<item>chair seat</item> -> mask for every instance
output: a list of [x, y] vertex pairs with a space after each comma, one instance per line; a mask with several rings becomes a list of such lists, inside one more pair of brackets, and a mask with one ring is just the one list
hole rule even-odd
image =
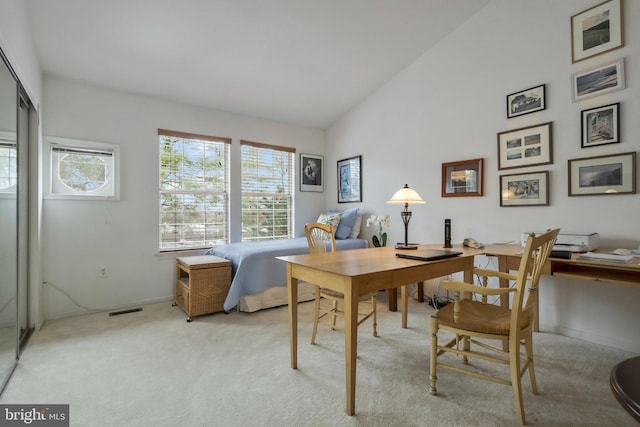
[[[463, 329], [476, 332], [508, 336], [510, 329], [511, 310], [491, 304], [485, 304], [474, 301], [462, 300], [460, 303], [460, 313], [458, 322], [454, 322], [454, 304], [449, 304], [442, 308], [437, 313], [438, 321], [440, 325]], [[521, 320], [520, 329], [522, 330], [528, 326], [529, 320], [525, 318]]]
[[[326, 288], [321, 288], [320, 290], [322, 294], [335, 298], [344, 299], [344, 297], [343, 293]], [[360, 296], [358, 300], [362, 302], [365, 301], [369, 301], [374, 292], [370, 292]]]

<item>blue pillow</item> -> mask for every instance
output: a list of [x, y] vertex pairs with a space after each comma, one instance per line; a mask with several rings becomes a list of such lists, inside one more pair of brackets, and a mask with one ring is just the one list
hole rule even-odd
[[[350, 237], [351, 231], [356, 220], [359, 212], [359, 208], [354, 208], [352, 209], [348, 209], [343, 211], [335, 236], [336, 239], [346, 239]], [[340, 211], [329, 211], [329, 213], [337, 213]]]

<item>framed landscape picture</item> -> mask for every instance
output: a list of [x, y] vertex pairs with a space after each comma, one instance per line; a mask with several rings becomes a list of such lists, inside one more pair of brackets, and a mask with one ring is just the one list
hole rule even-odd
[[456, 197], [479, 196], [483, 196], [483, 158], [477, 159], [444, 163], [442, 165], [442, 197]]
[[621, 0], [609, 0], [590, 8], [571, 17], [572, 64], [576, 62], [619, 48], [623, 46], [623, 18]]
[[624, 69], [624, 62], [622, 59], [614, 63], [603, 65], [578, 73], [572, 74], [572, 100], [575, 102], [588, 98], [624, 89], [625, 88]]
[[362, 202], [362, 188], [361, 165], [361, 156], [356, 156], [351, 158], [341, 160], [337, 162], [338, 178], [338, 203], [353, 202]]
[[322, 156], [309, 154], [304, 154], [300, 153], [300, 191], [309, 192], [323, 192], [323, 167], [324, 161]]
[[503, 132], [497, 134], [498, 144], [498, 170], [538, 165], [549, 164], [553, 162], [552, 155], [552, 122], [541, 124]]
[[519, 206], [545, 206], [549, 205], [549, 171], [536, 172], [520, 174], [504, 175], [500, 176], [500, 207]]
[[543, 84], [538, 86], [508, 95], [507, 96], [507, 118], [510, 118], [543, 110], [546, 108], [545, 91], [546, 85]]
[[631, 152], [614, 155], [610, 155], [568, 160], [569, 175], [569, 196], [599, 195], [636, 194], [635, 152]]
[[581, 111], [581, 147], [583, 148], [620, 142], [619, 127], [620, 103], [613, 104], [585, 110]]

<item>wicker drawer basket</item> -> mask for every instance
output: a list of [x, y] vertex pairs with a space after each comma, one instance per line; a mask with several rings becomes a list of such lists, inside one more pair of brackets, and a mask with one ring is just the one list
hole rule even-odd
[[175, 304], [179, 305], [189, 316], [187, 321], [191, 321], [194, 316], [224, 311], [223, 305], [230, 287], [231, 279], [231, 262], [215, 256], [203, 255], [204, 256], [180, 257], [176, 258], [176, 293]]

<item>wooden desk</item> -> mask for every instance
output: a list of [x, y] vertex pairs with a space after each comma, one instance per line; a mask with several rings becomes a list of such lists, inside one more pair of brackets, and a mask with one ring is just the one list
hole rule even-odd
[[[578, 260], [579, 253], [573, 253], [571, 259], [549, 258], [542, 273], [549, 275], [599, 282], [631, 286], [640, 286], [640, 257], [635, 257], [633, 261], [628, 264], [583, 260]], [[498, 258], [498, 269], [502, 271], [517, 270], [521, 259], [522, 246], [518, 244], [508, 245], [487, 245], [484, 249], [484, 255]], [[534, 330], [539, 331], [538, 307], [536, 307], [534, 322]], [[500, 287], [509, 286], [506, 280], [500, 280]], [[610, 249], [602, 249], [595, 252], [611, 253]], [[505, 306], [509, 303], [505, 298], [501, 303]]]
[[[317, 254], [298, 255], [277, 257], [287, 263], [291, 367], [297, 370], [297, 313], [298, 279], [344, 293], [346, 385], [346, 411], [348, 415], [355, 415], [355, 405], [357, 338], [357, 309], [359, 296], [371, 291], [402, 287], [403, 297], [403, 323], [406, 323], [406, 285], [463, 271], [465, 280], [471, 284], [474, 255], [483, 254], [482, 250], [463, 248], [463, 254], [457, 257], [428, 262], [397, 258], [393, 247], [382, 247]], [[424, 244], [422, 248], [430, 247]]]

